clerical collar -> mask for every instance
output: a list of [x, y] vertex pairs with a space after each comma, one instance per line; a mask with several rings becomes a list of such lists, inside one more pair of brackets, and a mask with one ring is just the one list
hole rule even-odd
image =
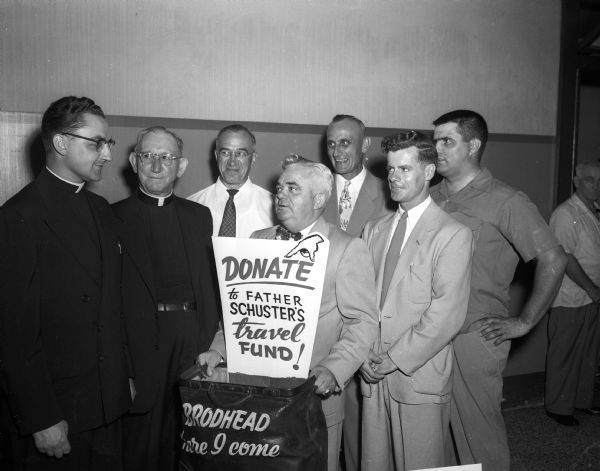
[[44, 167], [55, 177], [59, 180], [69, 185], [70, 186], [65, 186], [61, 185], [61, 187], [68, 190], [69, 192], [78, 193], [82, 190], [85, 184], [85, 182], [77, 183], [72, 182], [60, 176], [54, 172], [48, 167]]
[[138, 187], [137, 195], [138, 199], [147, 204], [151, 206], [159, 206], [159, 207], [168, 205], [172, 202], [174, 198], [174, 194], [172, 191], [168, 196], [164, 197], [160, 197], [151, 195], [146, 192], [140, 187]]

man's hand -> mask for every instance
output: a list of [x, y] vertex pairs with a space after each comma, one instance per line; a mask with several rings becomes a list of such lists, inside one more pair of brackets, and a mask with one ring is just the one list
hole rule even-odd
[[372, 366], [375, 372], [384, 376], [399, 369], [393, 361], [392, 361], [387, 352], [381, 355], [381, 362]]
[[328, 397], [331, 393], [335, 392], [338, 387], [336, 380], [330, 370], [323, 366], [316, 365], [310, 373], [316, 378], [315, 383], [315, 390], [316, 394], [322, 395]]
[[215, 368], [221, 362], [223, 358], [220, 353], [215, 350], [209, 350], [203, 353], [198, 356], [197, 363], [201, 366], [207, 365], [206, 374], [208, 377], [212, 376]]
[[487, 341], [493, 341], [494, 345], [498, 345], [506, 340], [520, 337], [528, 333], [531, 327], [520, 319], [519, 317], [508, 317], [490, 316], [480, 320], [480, 335]]
[[63, 455], [67, 454], [72, 450], [68, 438], [68, 426], [67, 421], [63, 420], [58, 423], [44, 430], [33, 433], [35, 445], [39, 452], [58, 458], [62, 458]]
[[368, 360], [364, 362], [360, 369], [361, 374], [364, 380], [368, 383], [374, 384], [377, 383], [383, 379], [385, 375], [377, 371], [376, 367], [382, 364], [383, 359], [378, 355], [371, 350], [369, 352]]

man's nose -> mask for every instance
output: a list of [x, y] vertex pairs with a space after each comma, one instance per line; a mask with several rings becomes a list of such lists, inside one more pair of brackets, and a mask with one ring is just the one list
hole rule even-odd
[[107, 161], [111, 161], [112, 159], [112, 152], [109, 146], [107, 145], [105, 145], [102, 149], [100, 153], [101, 158], [102, 158]]
[[155, 157], [152, 161], [151, 169], [153, 173], [160, 173], [161, 171], [162, 163], [160, 158], [159, 157]]

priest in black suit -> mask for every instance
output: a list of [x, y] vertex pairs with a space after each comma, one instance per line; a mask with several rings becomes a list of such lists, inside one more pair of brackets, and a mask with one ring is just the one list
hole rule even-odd
[[179, 375], [193, 365], [197, 355], [208, 348], [218, 326], [217, 293], [213, 276], [214, 263], [209, 252], [212, 223], [210, 211], [205, 206], [174, 196], [173, 189], [176, 179], [184, 173], [188, 163], [182, 153], [183, 143], [177, 135], [163, 127], [157, 126], [140, 131], [136, 145], [129, 158], [131, 165], [139, 180], [139, 186], [135, 194], [113, 206], [121, 222], [119, 230], [124, 246], [122, 291], [131, 351], [136, 372], [135, 381], [137, 393], [132, 409], [124, 421], [124, 449], [126, 470], [168, 471], [176, 468], [178, 458], [181, 410], [177, 386]]
[[133, 375], [128, 359], [120, 301], [120, 247], [116, 231], [116, 219], [106, 200], [85, 189], [85, 182], [100, 180], [103, 166], [111, 160], [111, 148], [114, 144], [101, 108], [88, 98], [69, 96], [54, 102], [44, 114], [42, 121], [42, 137], [46, 152], [46, 167], [35, 180], [7, 202], [0, 210], [0, 372], [0, 423], [11, 444], [10, 470], [122, 470], [120, 417], [130, 408], [131, 396], [128, 378]]

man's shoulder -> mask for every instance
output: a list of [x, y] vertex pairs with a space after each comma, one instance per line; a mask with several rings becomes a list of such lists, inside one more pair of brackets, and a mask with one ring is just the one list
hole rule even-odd
[[200, 190], [199, 191], [188, 196], [186, 199], [197, 203], [204, 204], [209, 196], [211, 191], [216, 187], [216, 183], [214, 183]]
[[277, 226], [272, 226], [267, 228], [256, 230], [251, 234], [250, 238], [261, 239], [270, 239], [274, 238]]
[[178, 207], [182, 208], [187, 211], [195, 212], [201, 214], [210, 216], [210, 210], [204, 205], [195, 201], [175, 196], [174, 199], [174, 203], [178, 205]]

